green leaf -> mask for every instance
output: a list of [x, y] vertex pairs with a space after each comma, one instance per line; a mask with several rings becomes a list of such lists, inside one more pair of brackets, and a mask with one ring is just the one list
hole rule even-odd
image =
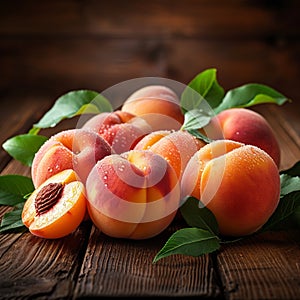
[[263, 227], [260, 231], [275, 230], [286, 230], [292, 228], [300, 228], [300, 172], [300, 160], [290, 168], [286, 170], [280, 171], [280, 178], [281, 186], [280, 201], [275, 211], [270, 218]]
[[44, 136], [40, 135], [26, 134], [21, 134], [23, 135], [18, 135], [11, 138], [4, 142], [2, 146], [13, 158], [19, 161], [23, 164], [29, 166], [31, 166], [33, 159], [35, 154], [41, 146], [48, 138]]
[[0, 205], [4, 205], [13, 206], [17, 204], [17, 203], [21, 203], [25, 201], [24, 196], [33, 191], [34, 191], [34, 186], [32, 182], [31, 178], [25, 176], [19, 175], [3, 175], [1, 176], [0, 177]]
[[202, 102], [205, 99], [211, 108], [218, 106], [222, 99], [224, 95], [224, 91], [222, 87], [218, 83], [216, 77], [216, 69], [212, 68], [213, 69], [208, 69], [198, 74], [188, 85], [183, 92], [181, 96], [181, 106], [184, 113], [190, 110], [200, 108]]
[[58, 98], [51, 109], [47, 112], [37, 124], [33, 124], [35, 128], [47, 128], [56, 126], [60, 121], [67, 118], [71, 118], [77, 115], [85, 113], [90, 113], [111, 112], [113, 109], [110, 103], [107, 99], [97, 92], [89, 90], [78, 90], [69, 92]]
[[282, 174], [280, 175], [281, 189], [280, 196], [282, 197], [292, 192], [299, 191], [300, 191], [300, 177], [298, 176], [291, 176], [287, 174]]
[[163, 247], [156, 255], [153, 260], [153, 264], [154, 263], [163, 258], [171, 255], [178, 254], [193, 256], [200, 256], [204, 254], [210, 253], [218, 249], [219, 249], [220, 245], [218, 237], [208, 231], [202, 229], [194, 228], [184, 228], [177, 231], [168, 239], [166, 243]]
[[236, 88], [228, 91], [220, 104], [215, 108], [215, 112], [218, 113], [222, 111], [230, 108], [239, 107], [248, 107], [259, 104], [264, 103], [274, 103], [280, 105], [284, 104], [289, 99], [282, 94], [268, 86], [262, 84], [250, 83], [251, 84], [246, 84]]
[[285, 228], [284, 222], [289, 219], [292, 215], [298, 211], [299, 211], [300, 203], [300, 193], [298, 192], [294, 192], [288, 194], [281, 198], [279, 203], [275, 211], [259, 232], [262, 232], [270, 230], [275, 230]]
[[192, 227], [196, 227], [210, 232], [213, 234], [218, 235], [219, 233], [218, 224], [216, 219], [212, 212], [207, 208], [203, 206], [203, 204], [197, 199], [193, 197], [188, 197], [180, 208], [180, 211], [184, 219], [188, 225]]
[[1, 233], [10, 231], [14, 231], [17, 229], [22, 229], [22, 230], [26, 228], [23, 223], [22, 220], [22, 214], [23, 206], [24, 204], [22, 202], [22, 205], [19, 205], [15, 207], [15, 209], [9, 212], [5, 213], [2, 219], [0, 227], [0, 231]]
[[183, 130], [199, 129], [202, 128], [207, 125], [210, 121], [212, 117], [212, 114], [209, 112], [203, 110], [197, 109], [193, 109], [185, 113], [184, 118], [184, 123], [182, 127]]

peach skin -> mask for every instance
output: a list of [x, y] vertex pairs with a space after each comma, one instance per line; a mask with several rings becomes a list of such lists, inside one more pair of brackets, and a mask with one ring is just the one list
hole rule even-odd
[[101, 136], [111, 145], [113, 152], [119, 154], [130, 150], [134, 148], [135, 144], [143, 137], [151, 132], [152, 132], [152, 128], [144, 119], [137, 117], [130, 113], [118, 110], [111, 113], [105, 112], [99, 114], [93, 117], [84, 124], [82, 128], [91, 130], [97, 133]]
[[153, 131], [162, 130], [179, 130], [183, 124], [184, 118], [183, 114], [180, 107], [180, 102], [178, 97], [174, 91], [170, 88], [165, 86], [159, 85], [150, 85], [139, 89], [129, 96], [125, 101], [121, 109], [122, 110], [144, 118], [152, 127]]
[[81, 129], [70, 129], [58, 133], [54, 135], [42, 145], [36, 154], [33, 160], [31, 171], [32, 178], [34, 185], [36, 188], [49, 178], [65, 169], [74, 169], [78, 175], [80, 180], [84, 183], [90, 171], [97, 161], [112, 153], [110, 145], [100, 136], [94, 132]]
[[91, 219], [94, 223], [101, 231], [110, 236], [119, 238], [138, 239], [144, 239], [152, 237], [160, 233], [171, 223], [175, 216], [179, 205], [180, 189], [178, 179], [173, 169], [165, 159], [158, 155], [150, 151], [138, 150], [131, 150], [120, 155], [114, 154], [106, 157], [97, 163], [88, 177], [86, 185], [88, 202], [87, 203], [88, 211]]
[[217, 220], [221, 234], [231, 236], [242, 236], [252, 234], [262, 227], [272, 214], [276, 208], [278, 204], [280, 192], [280, 179], [278, 169], [272, 158], [264, 151], [256, 146], [243, 144], [238, 142], [227, 140], [219, 140], [206, 145], [196, 152], [189, 162], [184, 172], [181, 183], [182, 197], [191, 196], [201, 200], [202, 204], [212, 211]]
[[185, 131], [168, 131], [155, 131], [144, 137], [135, 147], [135, 149], [140, 150], [149, 150], [155, 153], [160, 155], [166, 159], [174, 169], [176, 173], [178, 178], [181, 179], [182, 174], [187, 164], [190, 159], [199, 149], [206, 144], [202, 141], [197, 139], [189, 133]]
[[222, 138], [232, 140], [239, 142], [256, 146], [262, 149], [268, 153], [273, 159], [278, 167], [280, 166], [280, 156], [281, 156], [279, 144], [271, 127], [265, 118], [260, 114], [249, 109], [243, 108], [232, 108], [223, 111], [213, 118], [211, 122], [219, 122], [223, 132], [223, 137], [217, 136], [214, 138]]
[[32, 234], [43, 238], [54, 239], [63, 237], [73, 232], [80, 224], [83, 220], [86, 212], [86, 204], [85, 189], [82, 183], [77, 180], [77, 174], [72, 169], [67, 169], [53, 176], [47, 180], [36, 189], [25, 202], [22, 213], [22, 221]]

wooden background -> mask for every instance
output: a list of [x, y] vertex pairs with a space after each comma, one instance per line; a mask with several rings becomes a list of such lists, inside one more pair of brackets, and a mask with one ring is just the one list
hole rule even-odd
[[[299, 95], [300, 63], [299, 59], [300, 41], [299, 16], [300, 2], [295, 0], [189, 0], [185, 1], [173, 0], [149, 1], [131, 0], [127, 1], [117, 0], [102, 1], [70, 0], [39, 1], [35, 0], [21, 1], [15, 0], [5, 1], [1, 0], [0, 21], [0, 100], [7, 107], [14, 101], [27, 101], [33, 97], [38, 98], [48, 108], [55, 99], [69, 90], [85, 88], [101, 91], [122, 81], [138, 77], [153, 76], [166, 77], [186, 84], [197, 74], [207, 68], [217, 68], [219, 82], [226, 89], [233, 88], [245, 83], [254, 82], [268, 84], [293, 99], [294, 103], [285, 107], [296, 120], [300, 112]], [[295, 120], [295, 129], [300, 133], [300, 125]]]

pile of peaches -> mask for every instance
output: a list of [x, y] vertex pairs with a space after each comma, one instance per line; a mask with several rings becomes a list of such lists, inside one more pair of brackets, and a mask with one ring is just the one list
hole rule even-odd
[[105, 234], [113, 237], [133, 239], [146, 239], [157, 235], [167, 228], [177, 215], [180, 207], [188, 196], [195, 197], [215, 215], [221, 234], [228, 236], [239, 236], [251, 234], [259, 229], [268, 219], [277, 207], [280, 193], [280, 181], [278, 169], [280, 162], [280, 149], [270, 125], [260, 114], [245, 108], [232, 108], [215, 115], [207, 125], [199, 131], [210, 138], [212, 142], [205, 142], [183, 129], [184, 117], [178, 97], [171, 88], [161, 85], [150, 85], [137, 90], [125, 100], [121, 108], [113, 112], [103, 112], [93, 116], [84, 123], [82, 127], [62, 131], [50, 137], [37, 152], [32, 163], [31, 174], [35, 189], [24, 205], [22, 216], [22, 220], [32, 234], [45, 238], [60, 238], [73, 232], [83, 220], [91, 219], [95, 226]]

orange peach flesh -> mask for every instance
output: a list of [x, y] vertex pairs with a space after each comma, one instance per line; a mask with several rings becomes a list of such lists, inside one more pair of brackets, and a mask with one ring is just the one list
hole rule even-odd
[[202, 200], [203, 204], [213, 212], [219, 224], [220, 233], [224, 235], [237, 236], [241, 236], [250, 234], [256, 231], [267, 221], [278, 205], [280, 189], [280, 183], [278, 169], [271, 157], [264, 151], [257, 147], [225, 140], [212, 143], [208, 146], [204, 147], [193, 156], [187, 167], [183, 176], [182, 183], [183, 196], [190, 195]]
[[[30, 232], [35, 235], [41, 237], [51, 239], [59, 238], [67, 235], [74, 231], [77, 228], [84, 218], [86, 211], [86, 206], [85, 189], [82, 183], [78, 181], [76, 173], [72, 170], [64, 170], [45, 181], [39, 188], [34, 191], [24, 204], [22, 215], [22, 220], [25, 226], [28, 227]], [[45, 213], [38, 215], [35, 206], [35, 200], [40, 190], [50, 183], [62, 183], [64, 186], [62, 194], [56, 204]]]

